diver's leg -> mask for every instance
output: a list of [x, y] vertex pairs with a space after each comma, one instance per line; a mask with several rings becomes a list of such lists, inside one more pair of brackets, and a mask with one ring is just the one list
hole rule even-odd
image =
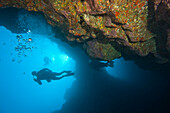
[[63, 76], [61, 77], [53, 77], [52, 80], [59, 80], [63, 78]]
[[53, 80], [59, 80], [67, 76], [71, 76], [69, 75], [64, 75], [60, 77], [54, 77]]
[[69, 74], [67, 73], [71, 73], [71, 71], [65, 71], [61, 72], [61, 74], [65, 73]]
[[66, 72], [64, 71], [60, 72], [59, 75], [60, 75]]
[[64, 73], [66, 73], [66, 71], [63, 71], [59, 73], [54, 72], [56, 73], [52, 73], [56, 76], [59, 76], [63, 74]]
[[60, 77], [56, 77], [56, 76], [51, 79], [53, 80], [59, 80], [65, 77], [70, 76], [75, 74], [73, 73], [68, 73], [70, 74], [63, 75]]
[[60, 75], [64, 73], [68, 74], [66, 75], [71, 74], [71, 71], [63, 71], [63, 73], [62, 71]]
[[63, 73], [62, 72], [60, 73], [54, 72], [50, 75], [55, 76], [59, 76]]
[[63, 75], [60, 77], [55, 77], [59, 79], [66, 77], [73, 75], [75, 74], [73, 73], [68, 73], [70, 74]]
[[[63, 77], [73, 75], [75, 74], [70, 72], [72, 71], [63, 71], [59, 73], [53, 73], [53, 74], [55, 77], [60, 76], [62, 75], [63, 76], [61, 77], [65, 76]], [[61, 74], [65, 73], [67, 74], [63, 75]]]

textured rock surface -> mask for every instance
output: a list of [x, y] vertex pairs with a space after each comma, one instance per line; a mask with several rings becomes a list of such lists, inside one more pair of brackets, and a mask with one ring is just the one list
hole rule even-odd
[[170, 21], [169, 11], [170, 3], [166, 0], [0, 0], [0, 7], [4, 8], [11, 7], [24, 8], [29, 11], [39, 11], [43, 12], [49, 24], [59, 27], [65, 35], [67, 40], [73, 42], [80, 43], [89, 56], [93, 58], [109, 61], [119, 57], [123, 54], [129, 54], [128, 51], [131, 51], [136, 54], [140, 56], [147, 56], [150, 52], [157, 59], [159, 59], [159, 63], [164, 63], [168, 62], [170, 55], [170, 31], [169, 27]]

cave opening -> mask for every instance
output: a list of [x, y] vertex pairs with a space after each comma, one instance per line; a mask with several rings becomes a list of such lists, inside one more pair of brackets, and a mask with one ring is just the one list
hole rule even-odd
[[[41, 80], [42, 85], [36, 82], [37, 77], [32, 75], [32, 71], [40, 72], [40, 70], [47, 69], [53, 72], [52, 73], [59, 73], [64, 71], [71, 72], [75, 72], [75, 60], [70, 57], [67, 53], [63, 51], [62, 47], [72, 47], [67, 44], [53, 37], [55, 36], [50, 25], [46, 21], [44, 17], [41, 13], [29, 12], [23, 9], [9, 8], [4, 9], [0, 9], [0, 41], [1, 39], [0, 48], [1, 55], [0, 58], [0, 65], [2, 78], [0, 81], [0, 89], [4, 92], [0, 94], [0, 112], [5, 113], [15, 112], [22, 113], [20, 112], [29, 113], [49, 113], [62, 108], [62, 106], [65, 102], [64, 95], [67, 89], [71, 87], [72, 84], [75, 80], [75, 76], [67, 76], [59, 80], [52, 79], [50, 80]], [[63, 76], [67, 73], [64, 73], [59, 76]], [[50, 75], [50, 73], [46, 74]]]
[[[46, 24], [46, 22], [41, 14], [24, 11], [26, 10], [12, 8], [11, 12], [7, 9], [0, 9], [0, 11], [5, 11], [9, 14], [6, 18], [3, 14], [5, 13], [0, 13], [0, 17], [5, 19], [0, 18], [0, 27], [1, 41], [0, 50], [1, 54], [0, 58], [1, 74], [0, 89], [2, 92], [0, 95], [0, 100], [2, 100], [0, 104], [0, 111], [7, 113], [16, 112], [22, 112], [26, 113], [35, 112], [45, 113], [49, 112], [62, 113], [103, 113], [124, 112], [128, 113], [145, 112], [162, 112], [167, 113], [169, 103], [167, 99], [169, 96], [169, 77], [161, 76], [169, 73], [159, 72], [145, 70], [137, 67], [133, 61], [125, 61], [123, 58], [114, 60], [114, 68], [108, 67], [101, 63], [95, 64], [90, 63], [89, 57], [78, 47], [71, 47], [67, 44], [53, 37], [54, 36], [50, 26]], [[74, 77], [65, 78], [60, 81], [53, 81], [49, 83], [44, 80], [41, 86], [34, 82], [31, 73], [33, 71], [37, 71], [45, 66], [46, 66], [58, 73], [66, 68], [75, 72]], [[16, 51], [15, 48], [18, 43], [17, 35], [19, 38], [21, 34], [24, 39], [32, 40], [34, 43], [30, 43], [29, 47], [33, 47], [32, 52], [24, 48], [28, 48], [20, 44], [23, 48], [25, 54], [17, 54], [23, 51]], [[20, 14], [20, 23], [18, 27], [18, 14]], [[12, 18], [8, 17], [12, 14], [14, 14]], [[40, 46], [34, 46], [36, 42]], [[35, 23], [32, 25], [29, 23]], [[40, 19], [42, 16], [43, 20]]]

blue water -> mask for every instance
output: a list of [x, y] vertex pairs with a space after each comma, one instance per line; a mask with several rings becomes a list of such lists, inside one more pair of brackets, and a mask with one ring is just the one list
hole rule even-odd
[[[167, 77], [168, 73], [162, 71], [156, 72], [158, 71], [145, 70], [137, 66], [134, 61], [127, 61], [122, 58], [114, 60], [114, 67], [98, 67], [101, 69], [96, 69], [95, 65], [91, 65], [88, 56], [78, 47], [73, 47], [60, 40], [63, 36], [59, 35], [55, 36], [58, 31], [54, 33], [50, 25], [49, 26], [42, 15], [37, 14], [25, 11], [26, 10], [20, 10], [15, 15], [17, 24], [23, 31], [23, 33], [19, 33], [11, 32], [19, 28], [15, 29], [9, 25], [4, 24], [4, 26], [1, 25], [3, 22], [13, 24], [8, 16], [4, 20], [0, 18], [0, 77], [1, 75], [0, 84], [0, 113], [50, 113], [54, 111], [57, 113], [142, 113], [146, 112], [151, 113], [151, 112], [158, 113], [161, 111], [168, 113], [169, 103], [168, 98], [169, 94], [169, 78]], [[41, 86], [33, 80], [32, 71], [38, 71], [46, 67], [54, 72], [60, 72], [65, 70], [69, 70], [75, 73], [73, 76], [66, 77], [59, 80], [52, 80], [51, 82], [43, 81]], [[14, 12], [9, 15], [11, 15], [15, 14]]]
[[149, 78], [149, 76], [154, 75], [153, 74], [153, 72], [146, 70], [144, 70], [140, 68], [137, 65], [136, 66], [134, 61], [126, 61], [122, 58], [118, 59], [115, 59], [114, 62], [115, 62], [114, 64], [114, 68], [110, 67], [107, 67], [105, 68], [109, 75], [113, 76], [115, 78], [123, 80], [129, 82], [135, 82], [133, 83], [139, 82], [143, 82], [142, 79], [143, 81], [144, 77], [145, 74], [150, 75], [147, 77]]
[[[50, 34], [50, 27], [44, 22], [36, 18], [30, 16], [31, 20], [28, 21], [37, 20], [45, 29], [46, 26], [46, 33], [38, 33], [40, 27], [36, 28], [37, 26], [31, 27], [36, 23], [30, 23], [30, 26], [26, 28], [32, 28], [26, 32], [28, 33], [18, 34], [13, 33], [7, 29], [3, 26], [0, 26], [0, 67], [1, 72], [0, 87], [1, 92], [0, 95], [0, 113], [15, 113], [49, 113], [53, 111], [61, 108], [63, 103], [65, 103], [64, 95], [67, 89], [71, 87], [72, 83], [75, 79], [75, 76], [66, 77], [60, 80], [47, 83], [46, 81], [42, 81], [43, 84], [41, 86], [34, 82], [33, 77], [31, 74], [32, 71], [38, 71], [44, 68], [47, 68], [55, 72], [60, 72], [66, 70], [75, 71], [75, 61], [66, 54], [63, 50], [58, 48], [57, 42], [61, 44], [61, 41], [54, 39], [55, 43], [52, 41], [54, 37], [52, 31]], [[18, 40], [16, 36], [21, 36], [22, 38]], [[21, 15], [20, 21], [22, 21], [23, 15]], [[18, 50], [19, 47], [23, 49]]]

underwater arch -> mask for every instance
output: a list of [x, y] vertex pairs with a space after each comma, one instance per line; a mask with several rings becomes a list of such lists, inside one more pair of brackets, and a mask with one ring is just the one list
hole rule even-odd
[[[2, 92], [0, 95], [0, 111], [3, 113], [17, 112], [18, 113], [39, 113], [37, 112], [45, 113], [49, 113], [58, 109], [59, 110], [65, 102], [64, 96], [67, 89], [70, 88], [75, 78], [74, 76], [65, 77], [60, 80], [53, 80], [49, 83], [45, 81], [42, 81], [43, 85], [39, 85], [33, 80], [33, 76], [31, 74], [32, 71], [38, 71], [44, 68], [48, 68], [54, 72], [61, 72], [67, 70], [74, 72], [75, 70], [75, 61], [62, 50], [59, 46], [63, 44], [63, 42], [54, 38], [54, 33], [53, 33], [50, 25], [48, 25], [44, 17], [35, 14], [21, 9], [17, 16], [17, 20], [18, 24], [24, 31], [24, 33], [13, 33], [7, 29], [9, 27], [0, 26], [1, 41], [0, 46], [0, 50], [1, 54], [0, 59], [1, 78], [0, 83], [0, 88]], [[12, 29], [16, 29], [14, 25]], [[0, 21], [3, 22], [5, 23], [5, 21]]]

